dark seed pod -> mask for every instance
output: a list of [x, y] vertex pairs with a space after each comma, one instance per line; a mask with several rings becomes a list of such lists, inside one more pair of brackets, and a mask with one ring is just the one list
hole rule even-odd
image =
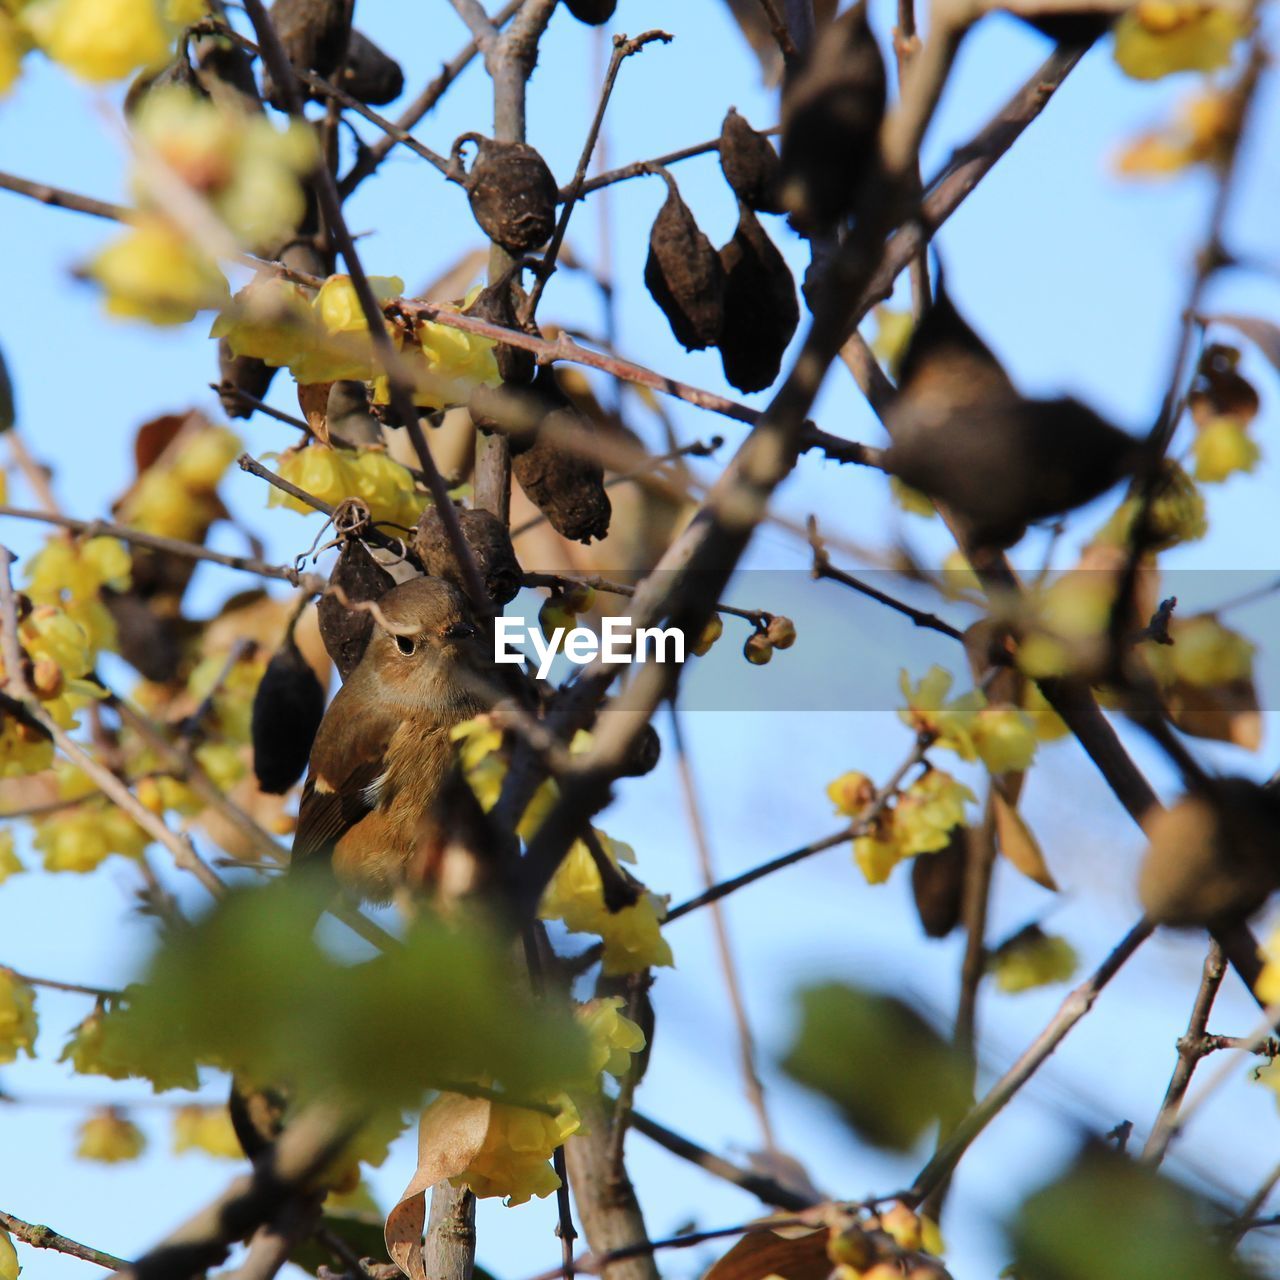
[[342, 82], [343, 86], [350, 95], [369, 106], [386, 105], [401, 95], [404, 85], [404, 76], [400, 64], [360, 31], [353, 29], [350, 34]]
[[253, 73], [252, 63], [246, 51], [227, 37], [209, 34], [199, 37], [195, 43], [196, 73], [200, 85], [218, 107], [225, 110], [237, 110], [256, 115], [262, 108], [261, 98]]
[[778, 214], [786, 211], [780, 196], [781, 161], [766, 136], [755, 130], [732, 106], [724, 119], [719, 145], [720, 164], [726, 180], [739, 199], [754, 211]]
[[256, 411], [255, 406], [240, 398], [235, 392], [242, 391], [260, 400], [264, 398], [277, 370], [257, 357], [232, 355], [227, 339], [219, 339], [218, 358], [222, 385], [219, 390], [219, 397], [225, 413], [231, 418], [248, 418]]
[[967, 836], [964, 828], [954, 828], [949, 844], [939, 851], [918, 856], [912, 860], [911, 882], [914, 901], [924, 933], [931, 938], [945, 938], [959, 923], [962, 906], [967, 846]]
[[[326, 650], [344, 681], [360, 661], [372, 632], [373, 620], [368, 612], [348, 608], [332, 595], [324, 595], [318, 603], [319, 628]], [[346, 541], [330, 579], [331, 585], [341, 587], [348, 599], [354, 602], [377, 600], [395, 585], [395, 579], [375, 561], [365, 546], [355, 537]]]
[[102, 590], [102, 599], [116, 626], [117, 652], [146, 679], [155, 683], [163, 684], [175, 679], [182, 664], [183, 648], [179, 619], [170, 612], [162, 612], [139, 593], [136, 587], [122, 593]]
[[617, 0], [565, 0], [565, 6], [575, 18], [587, 25], [598, 26], [608, 21], [613, 15], [617, 6]]
[[134, 80], [126, 94], [123, 106], [126, 115], [132, 118], [149, 94], [155, 90], [171, 86], [178, 86], [189, 90], [198, 96], [205, 96], [204, 90], [198, 79], [185, 51], [181, 50], [174, 59], [157, 71], [143, 72]]
[[1100, 495], [1136, 466], [1141, 449], [1132, 438], [1074, 399], [1032, 400], [1020, 395], [991, 351], [954, 308], [940, 280], [934, 302], [913, 335], [902, 363], [897, 391], [883, 415], [892, 442], [885, 459], [891, 474], [950, 508], [965, 525], [968, 539], [982, 547], [1008, 547], [1019, 541], [1029, 523], [1067, 512]]
[[[505, 605], [518, 594], [522, 584], [522, 573], [514, 552], [507, 527], [496, 515], [482, 509], [458, 509], [457, 513], [465, 540], [470, 548], [491, 600], [497, 605]], [[413, 547], [427, 574], [445, 579], [465, 593], [466, 587], [464, 576], [455, 556], [438, 509], [429, 505], [420, 519], [414, 534]]]
[[[465, 313], [506, 328], [515, 329], [519, 327], [512, 295], [513, 284], [508, 281], [500, 281], [482, 289]], [[536, 359], [533, 352], [504, 343], [497, 343], [494, 353], [499, 373], [505, 383], [532, 383], [536, 369]]]
[[807, 234], [832, 229], [853, 210], [863, 186], [876, 166], [880, 126], [885, 110], [886, 80], [883, 58], [866, 20], [866, 0], [862, 1], [824, 29], [803, 61], [788, 74], [782, 97], [783, 138], [781, 152], [782, 197], [798, 229]]
[[733, 239], [719, 251], [725, 277], [724, 323], [719, 345], [725, 377], [733, 386], [746, 393], [765, 389], [777, 378], [785, 351], [799, 323], [799, 311], [794, 282], [785, 262], [750, 209], [740, 203], [740, 217]]
[[724, 276], [719, 257], [708, 239], [698, 226], [669, 174], [661, 172], [669, 191], [651, 230], [644, 279], [650, 293], [665, 315], [677, 340], [688, 350], [702, 350], [718, 340], [724, 321]]
[[254, 696], [251, 724], [254, 771], [261, 791], [271, 794], [282, 794], [300, 779], [306, 767], [313, 742], [325, 710], [325, 691], [290, 633], [269, 662]]
[[[327, 78], [336, 70], [344, 54], [348, 42], [351, 5], [344, 0], [276, 0], [271, 9], [271, 19], [294, 68], [309, 70]], [[279, 109], [285, 109], [288, 102], [265, 69], [263, 75], [263, 96]], [[297, 85], [298, 95], [304, 99], [311, 96], [305, 85]]]
[[454, 152], [466, 140], [477, 140], [478, 151], [466, 182], [471, 209], [476, 220], [489, 238], [516, 257], [536, 249], [549, 239], [554, 229], [559, 192], [553, 175], [540, 154], [529, 144], [514, 142], [499, 142], [469, 133], [454, 143]]
[[622, 776], [639, 777], [647, 775], [657, 766], [661, 753], [661, 742], [658, 734], [651, 724], [646, 724], [643, 728], [628, 754], [622, 766]]

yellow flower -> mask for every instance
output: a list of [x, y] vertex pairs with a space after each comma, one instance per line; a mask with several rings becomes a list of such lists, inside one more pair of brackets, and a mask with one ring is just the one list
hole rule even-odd
[[[14, 1246], [8, 1232], [0, 1227], [0, 1280], [17, 1280], [21, 1269]], [[4, 14], [0, 14], [2, 20]]]
[[20, 1051], [25, 1051], [28, 1057], [35, 1057], [34, 1048], [37, 1032], [37, 1021], [34, 1002], [35, 994], [32, 986], [19, 978], [9, 970], [0, 967], [0, 1064], [14, 1062]]
[[88, 873], [113, 854], [138, 858], [149, 843], [149, 836], [117, 807], [104, 801], [100, 803], [88, 803], [65, 810], [39, 821], [35, 827], [34, 846], [43, 856], [45, 871]]
[[27, 594], [38, 604], [62, 604], [67, 600], [82, 601], [96, 599], [99, 589], [104, 586], [117, 591], [126, 590], [130, 581], [132, 562], [128, 549], [116, 538], [97, 537], [81, 541], [60, 533], [50, 537], [41, 550], [29, 563], [27, 570], [28, 582]]
[[893, 814], [887, 813], [881, 815], [869, 833], [855, 838], [853, 842], [853, 853], [855, 861], [869, 884], [879, 884], [887, 881], [893, 869], [902, 859], [904, 855], [894, 835]]
[[1180, 106], [1172, 123], [1160, 129], [1145, 133], [1126, 146], [1117, 158], [1117, 171], [1123, 175], [1141, 177], [1164, 177], [1197, 164], [1220, 164], [1228, 160], [1240, 123], [1239, 98], [1235, 93], [1209, 92], [1186, 101]]
[[1034, 722], [1027, 713], [1009, 704], [984, 707], [976, 716], [973, 727], [973, 738], [979, 757], [991, 773], [1020, 772], [1028, 768], [1034, 757], [1037, 745]]
[[1246, 473], [1254, 470], [1261, 456], [1260, 448], [1239, 420], [1227, 417], [1216, 417], [1198, 431], [1192, 447], [1195, 464], [1195, 478], [1203, 483], [1220, 483], [1237, 472]]
[[4, 717], [0, 722], [0, 778], [21, 777], [40, 772], [52, 766], [54, 756], [52, 742], [36, 730], [10, 717]]
[[172, 473], [191, 493], [212, 493], [228, 467], [242, 450], [242, 444], [238, 436], [228, 428], [213, 427], [195, 433], [183, 446], [173, 461]]
[[0, 885], [12, 875], [22, 873], [25, 869], [24, 865], [16, 854], [13, 833], [8, 830], [0, 830]]
[[393, 459], [382, 448], [371, 447], [358, 450], [349, 461], [349, 472], [353, 486], [352, 496], [358, 497], [366, 503], [375, 521], [391, 523], [410, 530], [414, 527], [427, 502], [427, 495], [416, 491], [413, 478], [407, 468]]
[[1023, 708], [1030, 718], [1038, 739], [1043, 742], [1057, 741], [1068, 736], [1070, 731], [1065, 723], [1045, 698], [1038, 685], [1028, 680], [1023, 699]]
[[265, 670], [265, 659], [258, 656], [242, 658], [227, 669], [226, 654], [211, 654], [199, 662], [188, 678], [187, 691], [197, 706], [213, 691], [213, 715], [225, 742], [244, 744], [250, 742], [253, 699]]
[[1223, 625], [1211, 613], [1174, 620], [1170, 625], [1170, 634], [1174, 644], [1157, 648], [1158, 658], [1168, 662], [1175, 677], [1199, 688], [1212, 688], [1250, 677], [1252, 670], [1255, 646], [1240, 633]]
[[1036, 926], [1031, 926], [997, 949], [988, 962], [988, 969], [994, 976], [999, 990], [1011, 994], [1069, 980], [1079, 962], [1076, 952], [1064, 938], [1046, 934]]
[[[467, 1186], [478, 1197], [504, 1197], [508, 1205], [523, 1204], [533, 1196], [544, 1197], [555, 1192], [562, 1184], [548, 1162], [555, 1149], [580, 1128], [581, 1120], [571, 1100], [564, 1094], [551, 1101], [559, 1108], [555, 1115], [495, 1102], [491, 1104], [489, 1122], [483, 1146], [465, 1171], [450, 1180], [456, 1186]], [[449, 1095], [443, 1095], [427, 1109], [447, 1104]], [[423, 1125], [429, 1124], [424, 1114]]]
[[1175, 72], [1190, 70], [1207, 72], [1217, 70], [1229, 64], [1234, 46], [1247, 32], [1248, 24], [1243, 13], [1221, 4], [1202, 3], [1197, 0], [1139, 0], [1138, 4], [1121, 16], [1115, 27], [1114, 56], [1121, 69], [1131, 77], [1145, 80], [1156, 79]]
[[158, 325], [176, 325], [190, 321], [199, 310], [224, 306], [228, 295], [227, 284], [216, 262], [175, 228], [154, 217], [139, 216], [130, 230], [103, 248], [89, 264], [88, 272], [106, 292], [106, 308], [111, 315], [143, 319]]
[[645, 1037], [641, 1027], [620, 1012], [626, 1003], [622, 997], [599, 997], [577, 1007], [576, 1014], [588, 1034], [590, 1050], [588, 1082], [595, 1086], [602, 1071], [621, 1079], [629, 1072], [632, 1056], [645, 1048]]
[[[1170, 459], [1165, 461], [1163, 475], [1149, 514], [1149, 546], [1151, 550], [1165, 550], [1182, 543], [1196, 541], [1204, 537], [1208, 528], [1204, 498], [1192, 479], [1180, 465]], [[1126, 499], [1098, 533], [1095, 540], [1102, 545], [1128, 547], [1140, 499], [1132, 497]]]
[[1264, 1006], [1280, 1004], [1280, 928], [1272, 933], [1262, 949], [1265, 962], [1254, 987], [1255, 993]]
[[146, 1140], [141, 1130], [114, 1108], [107, 1108], [95, 1113], [81, 1126], [76, 1154], [82, 1158], [99, 1162], [114, 1163], [129, 1161], [138, 1158], [145, 1150]]
[[[353, 494], [355, 483], [350, 453], [316, 443], [287, 451], [279, 456], [278, 471], [283, 478], [312, 495], [332, 505], [338, 504]], [[312, 514], [316, 509], [274, 488], [268, 499], [268, 506], [280, 506], [305, 514]]]
[[[871, 349], [888, 371], [891, 377], [897, 378], [901, 361], [904, 356], [914, 328], [914, 321], [911, 311], [907, 309], [893, 309], [883, 305], [875, 307], [876, 333], [870, 345]], [[928, 511], [921, 514], [936, 514], [930, 501]]]
[[906, 513], [928, 518], [936, 517], [937, 511], [934, 503], [926, 494], [905, 484], [896, 476], [890, 476], [890, 493], [895, 504]]
[[244, 1152], [237, 1138], [226, 1106], [206, 1106], [193, 1104], [181, 1107], [174, 1112], [172, 1127], [172, 1150], [175, 1155], [191, 1150], [199, 1150], [216, 1157], [237, 1160], [244, 1157]]
[[977, 756], [972, 734], [977, 713], [985, 702], [984, 696], [976, 690], [951, 700], [946, 700], [953, 681], [952, 674], [934, 664], [914, 687], [905, 669], [900, 671], [899, 686], [907, 706], [898, 712], [900, 720], [918, 734], [929, 734], [941, 746], [954, 750], [962, 759], [971, 760]]
[[121, 518], [130, 526], [147, 532], [189, 541], [200, 541], [208, 527], [218, 514], [218, 505], [212, 496], [193, 492], [167, 467], [152, 467], [143, 473], [129, 494], [120, 511]]
[[876, 791], [875, 785], [867, 775], [857, 771], [848, 771], [828, 784], [826, 791], [838, 814], [852, 818], [856, 817], [875, 799]]
[[[405, 357], [413, 377], [415, 403], [423, 407], [439, 408], [466, 402], [476, 385], [496, 385], [501, 381], [493, 349], [497, 346], [492, 340], [435, 322], [421, 321], [415, 328], [418, 347], [406, 350]], [[374, 380], [373, 403], [384, 404], [389, 401], [389, 383], [384, 375]]]
[[897, 844], [905, 856], [928, 853], [945, 848], [955, 827], [965, 825], [965, 802], [977, 799], [972, 791], [949, 774], [932, 768], [909, 787], [899, 801], [894, 811], [894, 830]]
[[[0, 7], [0, 97], [6, 96], [20, 76], [22, 60], [29, 46], [29, 42], [16, 20], [4, 9]], [[4, 1269], [0, 1266], [0, 1276]], [[4, 1233], [0, 1231], [0, 1240]], [[0, 1242], [0, 1250], [4, 1246]]]
[[96, 82], [117, 80], [142, 67], [153, 67], [164, 61], [170, 49], [170, 35], [153, 0], [37, 0], [21, 9], [21, 21], [47, 55], [84, 79]]
[[[338, 274], [329, 277], [321, 287], [313, 303], [314, 308], [326, 331], [332, 334], [367, 332], [368, 326], [353, 284], [349, 275]], [[367, 281], [378, 302], [382, 305], [404, 293], [404, 281], [397, 277], [370, 276]]]
[[273, 366], [290, 365], [302, 358], [304, 352], [320, 340], [322, 331], [311, 303], [313, 296], [299, 285], [275, 276], [262, 276], [237, 292], [213, 323], [209, 336], [216, 338], [225, 337], [234, 355], [258, 358]]

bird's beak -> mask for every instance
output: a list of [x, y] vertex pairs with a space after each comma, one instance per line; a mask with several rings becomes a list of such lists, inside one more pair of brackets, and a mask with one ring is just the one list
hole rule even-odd
[[479, 629], [473, 623], [462, 621], [450, 625], [444, 632], [444, 638], [451, 641], [463, 640], [473, 638], [479, 635]]

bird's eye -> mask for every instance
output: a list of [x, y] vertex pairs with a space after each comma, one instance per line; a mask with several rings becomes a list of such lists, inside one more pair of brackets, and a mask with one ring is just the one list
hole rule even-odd
[[406, 656], [412, 656], [415, 651], [415, 641], [413, 637], [400, 634], [396, 634], [394, 638], [399, 651]]

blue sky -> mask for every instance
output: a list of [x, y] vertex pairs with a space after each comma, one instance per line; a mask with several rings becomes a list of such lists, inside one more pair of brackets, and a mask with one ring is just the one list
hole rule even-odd
[[[1118, 74], [1105, 41], [1084, 60], [1041, 117], [945, 228], [937, 241], [953, 295], [1028, 391], [1077, 393], [1135, 432], [1150, 424], [1168, 378], [1191, 257], [1203, 236], [1210, 186], [1203, 174], [1147, 186], [1117, 182], [1110, 161], [1121, 141], [1165, 118], [1195, 77], [1139, 85]], [[215, 412], [213, 354], [204, 319], [174, 332], [111, 322], [69, 272], [111, 234], [107, 224], [0, 194], [7, 253], [0, 339], [17, 387], [21, 426], [33, 450], [56, 464], [55, 488], [69, 512], [101, 514], [128, 479], [133, 428], [154, 415], [194, 404]], [[728, 911], [779, 1137], [825, 1189], [850, 1198], [903, 1184], [924, 1158], [888, 1159], [862, 1149], [821, 1104], [785, 1084], [769, 1062], [787, 1046], [794, 987], [811, 978], [843, 977], [910, 995], [942, 1019], [952, 1015], [961, 944], [920, 939], [902, 871], [885, 887], [869, 888], [839, 848], [733, 898]], [[54, 1063], [65, 1030], [87, 1011], [81, 999], [42, 994], [41, 1060], [4, 1069], [3, 1089], [30, 1104], [0, 1109], [0, 1207], [127, 1257], [139, 1251], [227, 1182], [232, 1167], [195, 1155], [170, 1159], [163, 1111], [141, 1089], [76, 1078]], [[1070, 1149], [1080, 1124], [1103, 1130], [1130, 1118], [1144, 1136], [1160, 1100], [1200, 968], [1201, 940], [1161, 935], [1148, 944], [961, 1168], [945, 1227], [957, 1276], [991, 1275], [1005, 1260], [998, 1221]], [[688, 734], [718, 868], [727, 875], [835, 829], [823, 785], [848, 767], [886, 778], [909, 747], [906, 732], [886, 710], [689, 712]], [[1091, 967], [1138, 916], [1132, 883], [1141, 840], [1078, 750], [1050, 746], [1027, 786], [1026, 809], [1065, 888], [1056, 901], [1001, 868], [992, 909], [996, 938], [1046, 910]], [[755, 62], [719, 3], [621, 0], [615, 30], [665, 27], [678, 37], [627, 62], [609, 113], [610, 162], [647, 157], [714, 136], [729, 102], [761, 126], [777, 114]], [[715, 1150], [742, 1155], [759, 1141], [739, 1087], [733, 1034], [706, 919], [693, 915], [671, 927], [678, 968], [658, 980], [656, 1051], [638, 1105]], [[145, 932], [130, 917], [128, 870], [110, 862], [90, 877], [20, 876], [0, 889], [0, 961], [37, 974], [112, 985], [131, 976]], [[124, 196], [117, 106], [33, 58], [19, 90], [0, 107], [0, 168], [109, 199]], [[478, 242], [461, 193], [408, 153], [395, 153], [347, 207], [367, 269], [421, 284]], [[1268, 518], [1277, 484], [1277, 375], [1249, 351], [1244, 366], [1263, 394], [1261, 468], [1211, 494], [1211, 538], [1177, 553], [1173, 563], [1231, 591], [1226, 570], [1276, 568]], [[642, 287], [647, 230], [665, 191], [648, 178], [617, 187], [610, 198], [621, 351], [644, 364], [730, 395], [714, 353], [683, 354]], [[1244, 1082], [1245, 1068], [1178, 1142], [1169, 1167], [1218, 1191], [1247, 1195], [1272, 1165], [1280, 1124], [1272, 1094]], [[797, 647], [760, 672], [737, 662], [734, 623], [715, 661], [759, 700], [805, 665], [806, 634], [843, 637], [851, 665], [946, 662], [900, 619], [825, 584], [815, 589]], [[967, 42], [924, 151], [929, 175], [1047, 55], [1048, 43], [1013, 20], [992, 18]], [[806, 457], [777, 502], [794, 519], [816, 509], [830, 532], [879, 547], [903, 533], [928, 556], [946, 553], [940, 531], [890, 510], [880, 477]], [[590, 32], [558, 12], [530, 89], [529, 130], [559, 177], [569, 177], [596, 99]], [[623, 787], [602, 825], [636, 847], [643, 878], [678, 901], [698, 886], [671, 753], [651, 779]], [[741, 1221], [756, 1203], [632, 1136], [631, 1164], [653, 1233]], [[1233, 248], [1275, 262], [1280, 170], [1261, 161], [1280, 145], [1274, 83], [1261, 93], [1229, 232]], [[408, 64], [410, 92], [466, 39], [446, 0], [413, 5], [361, 0], [359, 24]], [[558, 1259], [550, 1202], [509, 1210], [487, 1202], [481, 1211], [479, 1259], [503, 1280], [516, 1280]], [[84, 1103], [135, 1099], [153, 1154], [117, 1169], [76, 1162], [70, 1155]], [[1009, 998], [987, 993], [981, 1007], [983, 1069], [998, 1073], [1054, 1012], [1062, 990]], [[736, 587], [739, 603], [773, 608], [808, 566], [804, 547], [772, 528], [751, 549], [752, 574]], [[236, 472], [223, 486], [229, 506], [265, 534], [271, 557], [285, 561], [311, 541], [315, 523], [263, 508], [258, 482]], [[418, 134], [437, 150], [489, 119], [487, 80], [474, 66]], [[736, 214], [712, 156], [679, 167], [681, 190], [715, 243], [730, 236]], [[880, 444], [882, 432], [842, 369], [830, 375], [814, 415], [825, 428]], [[1275, 280], [1233, 271], [1214, 284], [1211, 309], [1275, 316], [1280, 293]], [[542, 314], [600, 330], [598, 298], [581, 278], [562, 271], [550, 288]], [[1213, 1029], [1243, 1035], [1256, 1019], [1249, 997], [1229, 978]], [[670, 405], [681, 438], [723, 433], [732, 448], [741, 427]], [[204, 609], [246, 584], [241, 577], [202, 568], [193, 599]], [[388, 1202], [411, 1172], [412, 1146], [401, 1144], [373, 1182]], [[290, 443], [287, 430], [260, 419], [237, 427], [255, 454]], [[596, 218], [580, 211], [569, 234], [576, 253], [596, 261]], [[31, 1276], [82, 1274], [82, 1263], [24, 1252]], [[1275, 755], [1269, 738], [1259, 759], [1205, 751], [1222, 766], [1269, 774]], [[699, 1249], [665, 1259], [671, 1275], [695, 1274], [713, 1254]], [[20, 554], [38, 545], [35, 530], [6, 521], [2, 540]], [[798, 271], [805, 248], [774, 219], [769, 227]], [[1167, 768], [1134, 743], [1160, 789], [1173, 786]], [[656, 445], [656, 423], [633, 403], [634, 424]], [[892, 5], [876, 3], [872, 22], [887, 36]], [[1042, 544], [1033, 534], [1018, 559], [1036, 565]], [[223, 528], [217, 544], [240, 548], [239, 535]], [[168, 876], [194, 910], [199, 896]], [[1235, 618], [1248, 632], [1266, 613]], [[291, 408], [282, 378], [272, 398]]]

